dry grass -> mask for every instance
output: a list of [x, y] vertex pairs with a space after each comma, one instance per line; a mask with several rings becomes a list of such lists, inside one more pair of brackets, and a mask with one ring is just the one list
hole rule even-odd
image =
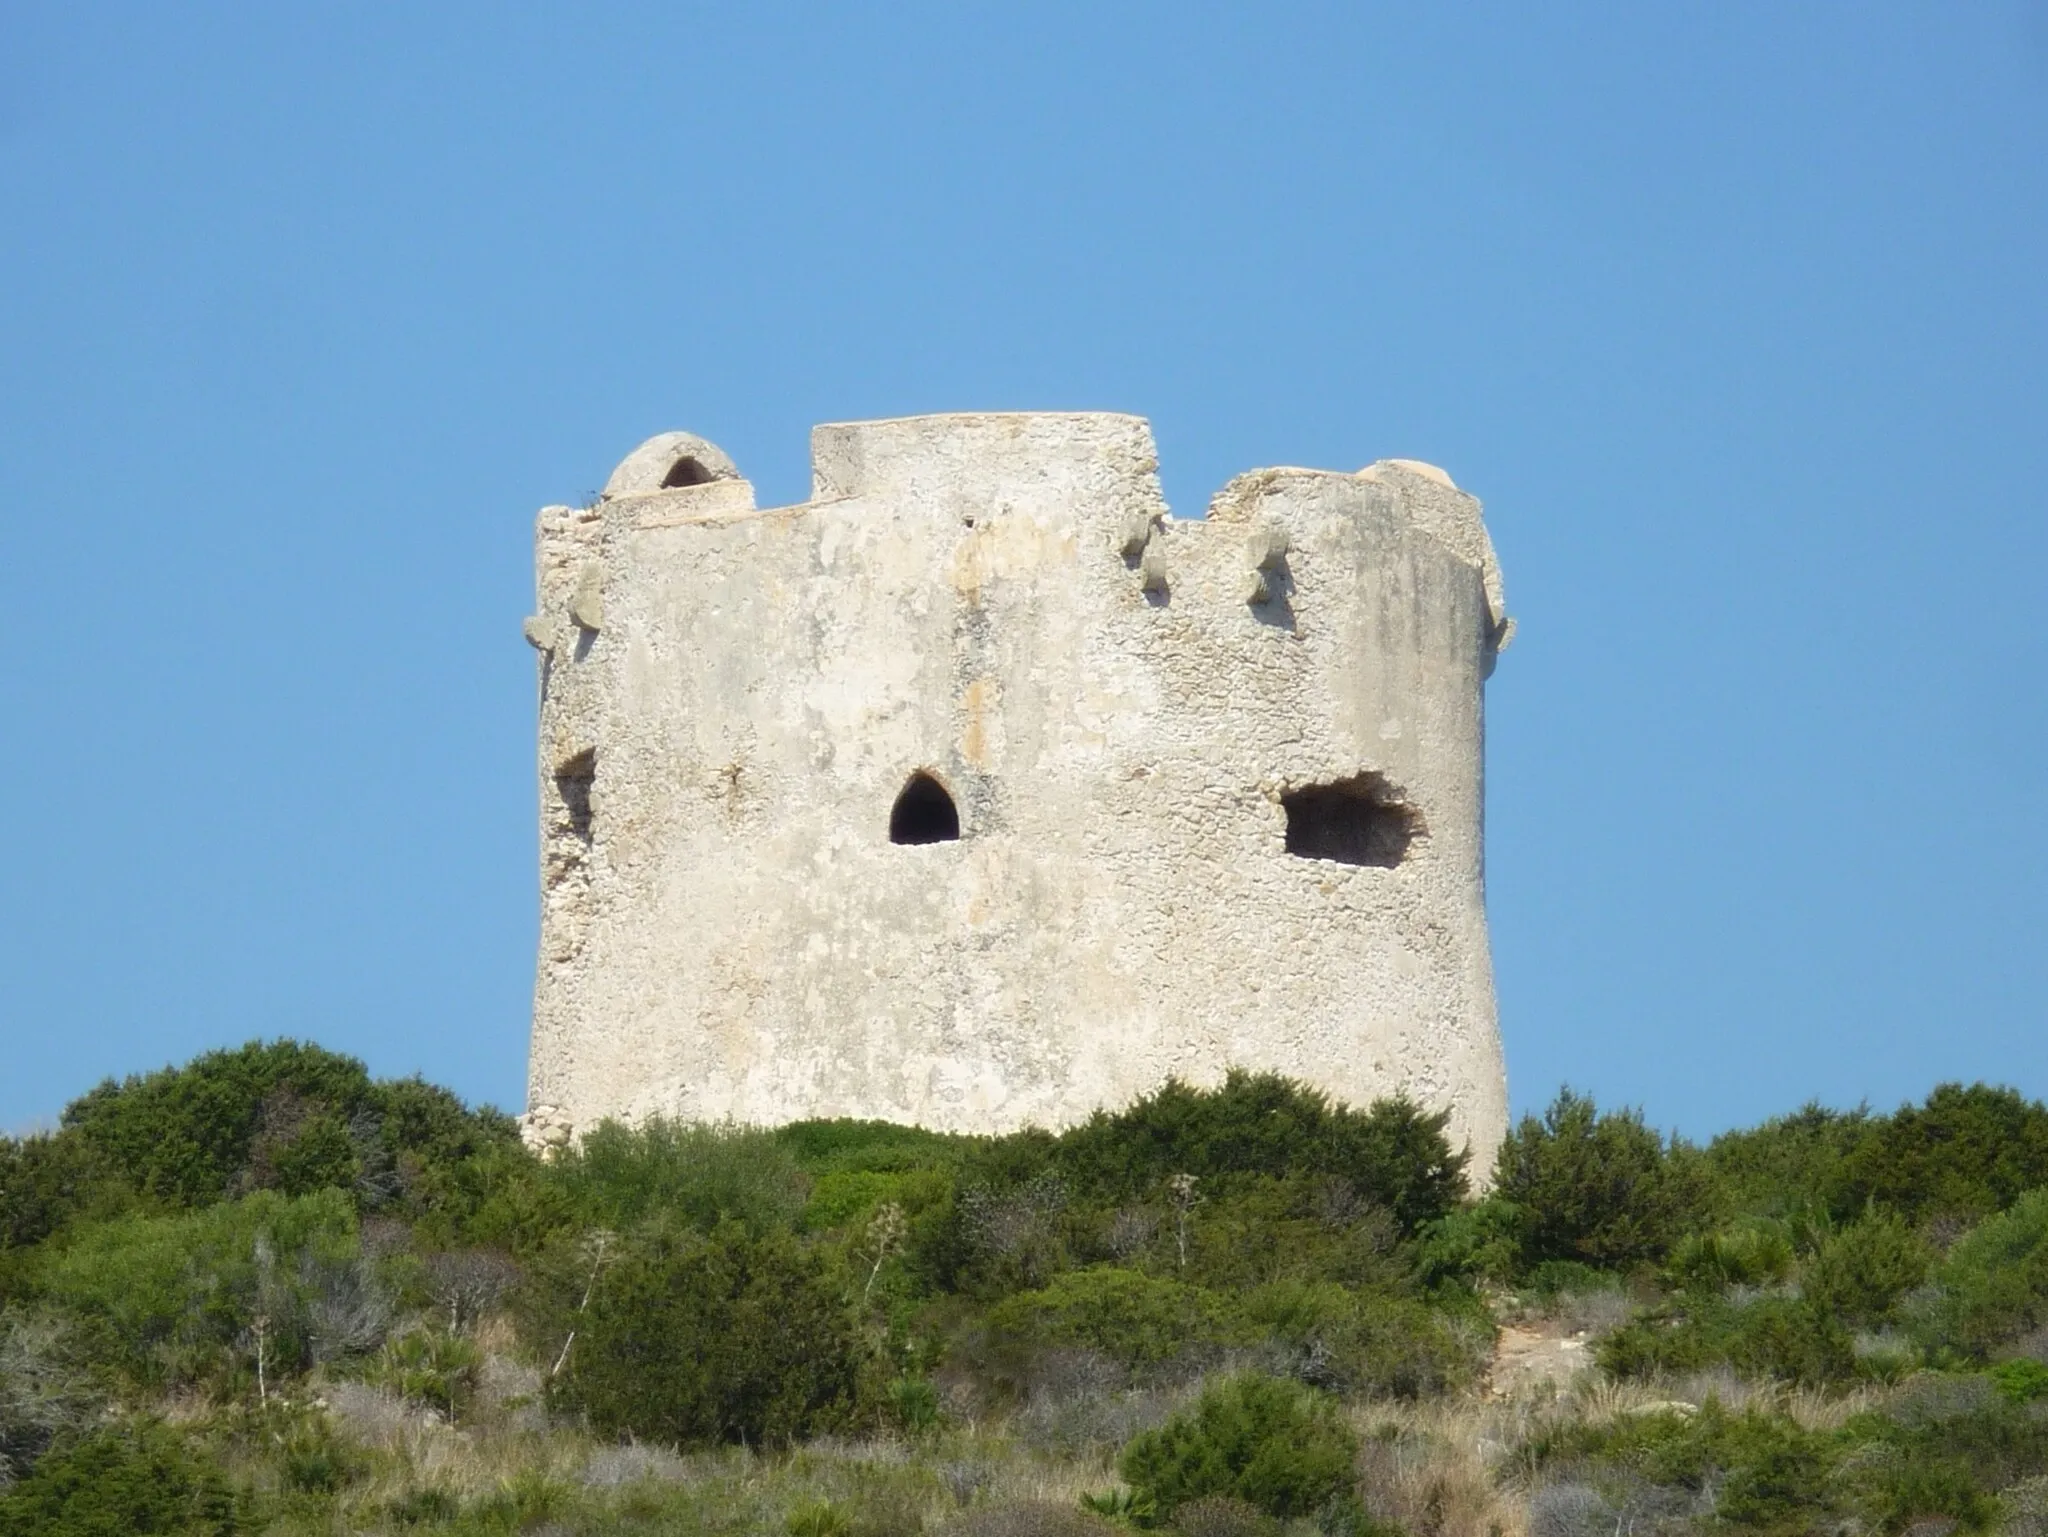
[[1530, 1427], [1532, 1411], [1528, 1406], [1462, 1396], [1409, 1403], [1383, 1403], [1355, 1407], [1350, 1415], [1363, 1440], [1359, 1471], [1361, 1492], [1370, 1512], [1381, 1519], [1397, 1522], [1415, 1537], [1523, 1537], [1528, 1525], [1525, 1499], [1501, 1479], [1509, 1458]]
[[1770, 1381], [1749, 1381], [1723, 1369], [1640, 1381], [1618, 1381], [1590, 1376], [1558, 1399], [1553, 1415], [1584, 1423], [1603, 1424], [1623, 1416], [1665, 1411], [1690, 1413], [1712, 1399], [1731, 1412], [1756, 1411], [1786, 1415], [1807, 1430], [1838, 1429], [1853, 1416], [1874, 1409], [1892, 1397], [1895, 1390], [1871, 1385], [1833, 1392]]

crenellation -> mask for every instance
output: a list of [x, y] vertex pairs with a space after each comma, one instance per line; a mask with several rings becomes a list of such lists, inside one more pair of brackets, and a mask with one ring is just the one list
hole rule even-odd
[[664, 433], [627, 456], [592, 509], [545, 508], [537, 522], [537, 609], [526, 630], [539, 655], [543, 906], [531, 1071], [534, 1136], [557, 1142], [606, 1116], [879, 1117], [972, 1131], [1068, 1122], [1178, 1076], [1208, 1082], [1233, 1065], [1290, 1072], [1353, 1102], [1399, 1091], [1445, 1109], [1483, 1161], [1505, 1128], [1505, 1103], [1485, 928], [1480, 810], [1484, 680], [1511, 630], [1478, 504], [1433, 467], [1388, 459], [1355, 474], [1278, 468], [1235, 477], [1198, 520], [1170, 516], [1144, 420], [1108, 414], [1018, 414], [828, 424], [813, 430], [813, 501], [764, 511], [732, 461], [701, 437]]

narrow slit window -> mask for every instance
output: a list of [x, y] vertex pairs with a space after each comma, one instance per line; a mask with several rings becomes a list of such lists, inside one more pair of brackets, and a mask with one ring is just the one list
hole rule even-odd
[[892, 808], [889, 827], [890, 842], [901, 845], [917, 845], [959, 840], [960, 834], [958, 811], [951, 795], [934, 777], [921, 771], [911, 776]]
[[1418, 813], [1383, 779], [1373, 774], [1363, 774], [1342, 781], [1304, 787], [1282, 796], [1286, 820], [1286, 848], [1289, 854], [1353, 865], [1392, 868], [1402, 863], [1423, 827]]

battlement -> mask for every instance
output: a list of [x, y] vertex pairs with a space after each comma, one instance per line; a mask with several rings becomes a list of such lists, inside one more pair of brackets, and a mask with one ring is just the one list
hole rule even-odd
[[529, 1117], [537, 1137], [562, 1137], [604, 1115], [876, 1116], [968, 1130], [1069, 1121], [1177, 1076], [1204, 1082], [1237, 1065], [1291, 1072], [1356, 1102], [1398, 1090], [1444, 1108], [1483, 1156], [1504, 1130], [1505, 1105], [1485, 936], [1480, 812], [1483, 684], [1512, 630], [1479, 504], [1433, 466], [1385, 459], [1356, 473], [1280, 468], [1236, 476], [1197, 519], [1170, 515], [1145, 420], [1102, 412], [932, 416], [817, 427], [810, 502], [764, 510], [732, 460], [703, 438], [665, 433], [627, 455], [591, 508], [544, 508], [536, 528], [538, 608], [526, 632], [540, 654], [543, 914]]

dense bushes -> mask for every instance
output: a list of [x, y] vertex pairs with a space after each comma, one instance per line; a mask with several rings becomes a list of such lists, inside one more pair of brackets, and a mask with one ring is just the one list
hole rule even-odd
[[1891, 1116], [1874, 1122], [1847, 1152], [1831, 1187], [1831, 1208], [1841, 1216], [1873, 1204], [1894, 1210], [1910, 1220], [1938, 1217], [1975, 1220], [2003, 1209], [2028, 1190], [2048, 1184], [2048, 1109], [2008, 1089], [1950, 1084], [1939, 1086], [1920, 1107], [1905, 1106]]
[[1986, 1221], [1952, 1247], [1935, 1274], [1937, 1289], [1924, 1310], [1922, 1326], [1932, 1344], [1970, 1359], [1982, 1359], [2008, 1340], [2048, 1322], [2048, 1188], [2025, 1196], [2008, 1211]]
[[872, 1355], [842, 1284], [822, 1255], [780, 1232], [757, 1238], [731, 1220], [705, 1238], [685, 1237], [627, 1257], [605, 1278], [582, 1322], [560, 1398], [603, 1433], [670, 1442], [737, 1441], [773, 1445], [847, 1426], [859, 1417]]
[[[269, 1191], [172, 1217], [126, 1216], [87, 1228], [49, 1256], [36, 1277], [43, 1301], [68, 1313], [98, 1359], [138, 1385], [156, 1387], [195, 1382], [245, 1368], [253, 1372], [259, 1347], [271, 1372], [300, 1371], [322, 1342], [313, 1304], [322, 1273], [348, 1266], [354, 1260], [354, 1213], [340, 1192], [326, 1191], [292, 1200]], [[240, 1338], [258, 1317], [264, 1320], [262, 1340]]]
[[101, 1430], [50, 1453], [26, 1477], [0, 1494], [0, 1537], [124, 1537], [128, 1534], [162, 1534], [166, 1537], [231, 1537], [254, 1526], [245, 1520], [238, 1499], [220, 1469], [171, 1430], [145, 1419]]
[[2012, 1486], [2048, 1461], [2048, 1421], [1987, 1389], [1981, 1381], [1933, 1379], [1900, 1395], [1886, 1412], [1859, 1414], [1837, 1429], [1809, 1429], [1786, 1415], [1759, 1410], [1735, 1413], [1710, 1400], [1697, 1414], [1658, 1413], [1554, 1425], [1535, 1438], [1526, 1454], [1546, 1478], [1587, 1480], [1604, 1497], [1606, 1530], [1651, 1523], [1675, 1510], [1703, 1514], [1718, 1526], [1772, 1532], [1848, 1529], [1901, 1533], [1919, 1523], [1981, 1531], [1994, 1524], [1999, 1512], [1991, 1492]]
[[[630, 1444], [631, 1458], [675, 1459], [654, 1445], [778, 1447], [837, 1432], [901, 1438], [889, 1495], [847, 1484], [774, 1512], [766, 1529], [855, 1534], [936, 1529], [935, 1501], [972, 1530], [1025, 1520], [1087, 1530], [1095, 1517], [985, 1496], [976, 1461], [989, 1433], [1048, 1455], [1122, 1456], [1128, 1487], [1091, 1497], [1101, 1515], [1190, 1534], [1278, 1532], [1280, 1519], [1364, 1531], [1367, 1509], [1445, 1530], [1485, 1527], [1409, 1505], [1408, 1459], [1439, 1408], [1396, 1403], [1459, 1392], [1480, 1378], [1502, 1321], [1590, 1339], [1604, 1368], [1699, 1408], [1588, 1424], [1560, 1400], [1512, 1460], [1536, 1490], [1529, 1530], [1542, 1534], [1699, 1524], [1790, 1533], [1815, 1512], [1865, 1531], [1991, 1519], [1990, 1492], [2048, 1474], [2048, 1185], [2040, 1189], [2042, 1109], [2005, 1090], [1948, 1086], [1891, 1116], [1809, 1109], [1697, 1150], [1570, 1092], [1513, 1130], [1486, 1198], [1470, 1202], [1444, 1119], [1397, 1099], [1354, 1111], [1278, 1078], [1235, 1073], [1213, 1091], [1179, 1084], [1069, 1130], [968, 1138], [855, 1120], [785, 1126], [605, 1125], [545, 1162], [519, 1146], [507, 1121], [416, 1082], [377, 1083], [349, 1059], [278, 1041], [94, 1090], [53, 1134], [0, 1142], [0, 1512], [98, 1529], [340, 1529], [496, 1530], [581, 1520], [578, 1494], [538, 1467], [480, 1490], [388, 1477], [432, 1419], [457, 1428], [447, 1445], [549, 1425]], [[1826, 1430], [1718, 1406], [1708, 1385], [1731, 1374], [1837, 1392], [1860, 1383], [1882, 1414], [1829, 1413]], [[1401, 1439], [1357, 1449], [1340, 1397], [1409, 1421]], [[132, 1413], [167, 1401], [205, 1427], [188, 1434]], [[343, 1430], [345, 1413], [388, 1439], [384, 1452]]]
[[607, 1121], [551, 1162], [545, 1177], [559, 1189], [582, 1220], [623, 1230], [651, 1217], [707, 1233], [723, 1221], [737, 1221], [755, 1235], [792, 1225], [805, 1208], [811, 1182], [793, 1154], [773, 1132], [734, 1126], [685, 1124], [655, 1118], [632, 1129]]
[[1073, 1347], [1089, 1349], [1129, 1367], [1152, 1365], [1186, 1353], [1242, 1340], [1247, 1328], [1226, 1296], [1176, 1281], [1112, 1267], [1059, 1274], [1045, 1289], [1013, 1295], [990, 1310], [989, 1327], [998, 1340], [1013, 1350]]
[[1916, 1223], [1929, 1218], [1975, 1219], [2005, 1208], [2027, 1190], [2048, 1184], [2048, 1109], [2008, 1089], [1948, 1084], [1938, 1086], [1920, 1106], [1906, 1105], [1887, 1117], [1862, 1111], [1838, 1112], [1811, 1105], [1792, 1116], [1717, 1137], [1707, 1151], [1708, 1161], [1733, 1209], [1772, 1216], [1823, 1215], [1842, 1222], [1878, 1205]]
[[1706, 1172], [1686, 1148], [1668, 1144], [1633, 1111], [1600, 1113], [1592, 1099], [1565, 1089], [1541, 1118], [1525, 1117], [1503, 1143], [1497, 1159], [1495, 1197], [1510, 1209], [1523, 1264], [1572, 1259], [1604, 1267], [1660, 1260], [1685, 1233], [1711, 1214], [1713, 1193]]
[[1209, 1496], [1231, 1496], [1275, 1517], [1313, 1516], [1351, 1505], [1351, 1470], [1359, 1450], [1356, 1436], [1341, 1419], [1331, 1401], [1299, 1384], [1244, 1373], [1209, 1386], [1192, 1409], [1135, 1439], [1120, 1458], [1120, 1473], [1168, 1519], [1184, 1504]]
[[1307, 1176], [1344, 1184], [1355, 1198], [1387, 1209], [1405, 1232], [1445, 1215], [1466, 1192], [1465, 1153], [1451, 1149], [1444, 1135], [1448, 1114], [1427, 1114], [1404, 1099], [1382, 1100], [1363, 1112], [1332, 1104], [1324, 1095], [1276, 1076], [1232, 1071], [1216, 1090], [1203, 1091], [1172, 1081], [1120, 1112], [1100, 1112], [1053, 1143], [1050, 1161], [1077, 1191], [1109, 1204], [1154, 1199], [1167, 1181], [1182, 1174], [1215, 1187], [1245, 1176], [1273, 1179]]
[[38, 1243], [72, 1220], [132, 1207], [185, 1210], [262, 1190], [297, 1197], [328, 1189], [344, 1191], [360, 1209], [438, 1220], [451, 1231], [489, 1197], [488, 1167], [520, 1159], [513, 1122], [497, 1111], [469, 1111], [451, 1094], [417, 1080], [373, 1082], [361, 1062], [287, 1039], [205, 1054], [188, 1065], [102, 1084], [66, 1109], [58, 1133], [0, 1143], [0, 1248]]
[[1902, 1301], [1926, 1279], [1933, 1257], [1927, 1242], [1903, 1220], [1887, 1212], [1874, 1211], [1863, 1219], [1824, 1236], [1802, 1274], [1802, 1292], [1816, 1307], [1852, 1327], [1873, 1328], [1897, 1322]]

